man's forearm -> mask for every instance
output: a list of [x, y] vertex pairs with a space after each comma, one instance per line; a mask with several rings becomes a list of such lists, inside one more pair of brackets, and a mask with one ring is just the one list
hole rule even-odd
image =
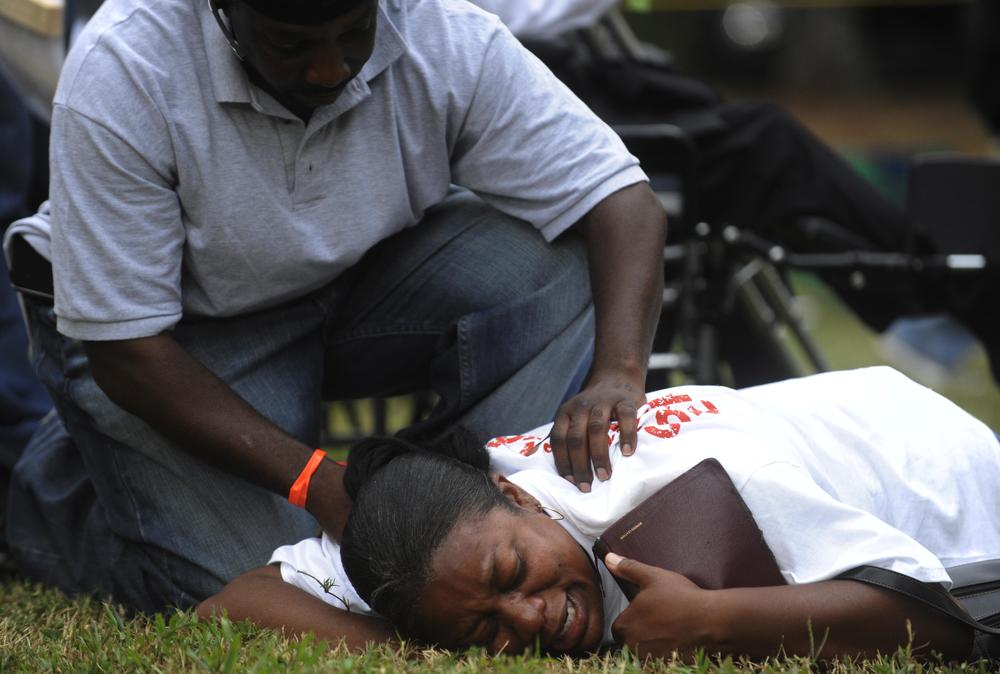
[[662, 250], [665, 238], [666, 217], [656, 197], [644, 182], [623, 189], [600, 202], [581, 220], [580, 227], [586, 241], [596, 322], [594, 358], [584, 389], [561, 405], [554, 419], [551, 434], [553, 457], [558, 473], [585, 492], [590, 490], [593, 475], [604, 481], [612, 475], [606, 435], [613, 419], [619, 423], [621, 452], [630, 455], [637, 444], [636, 411], [643, 402], [648, 359], [662, 301]]
[[[148, 338], [110, 342], [86, 342], [85, 346], [95, 380], [111, 400], [127, 411], [137, 416], [182, 448], [212, 464], [278, 494], [286, 494], [314, 449], [298, 441], [273, 424], [233, 391], [229, 386], [193, 358], [168, 334]], [[339, 536], [351, 506], [342, 488], [342, 469], [331, 462], [324, 462], [314, 476], [307, 507], [331, 535]]]
[[666, 235], [666, 216], [655, 195], [645, 182], [625, 188], [605, 199], [586, 216], [581, 224], [587, 244], [596, 317], [595, 355], [592, 373], [626, 372], [643, 379], [662, 303], [663, 274], [662, 265], [662, 251]]

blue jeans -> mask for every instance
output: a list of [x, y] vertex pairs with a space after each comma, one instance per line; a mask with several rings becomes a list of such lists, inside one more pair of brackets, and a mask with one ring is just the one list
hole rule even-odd
[[920, 355], [948, 370], [953, 370], [960, 365], [963, 359], [976, 343], [976, 337], [962, 324], [947, 314], [933, 314], [900, 318], [893, 322], [886, 333], [901, 341]]
[[[585, 249], [574, 232], [549, 245], [532, 227], [494, 211], [466, 192], [457, 192], [427, 213], [423, 222], [378, 245], [356, 267], [324, 289], [284, 305], [245, 316], [183, 320], [172, 333], [186, 349], [273, 422], [310, 446], [319, 442], [321, 399], [376, 396], [431, 387], [442, 400], [433, 416], [438, 426], [459, 421], [484, 437], [528, 428], [549, 421], [592, 355], [593, 321]], [[203, 462], [110, 402], [93, 380], [81, 344], [57, 334], [51, 308], [32, 305], [30, 321], [37, 373], [54, 394], [59, 415], [47, 418], [15, 467], [10, 504], [10, 541], [12, 556], [26, 574], [71, 592], [95, 592], [149, 612], [169, 605], [188, 606], [216, 592], [235, 575], [266, 563], [274, 548], [318, 533], [315, 520], [283, 499]]]

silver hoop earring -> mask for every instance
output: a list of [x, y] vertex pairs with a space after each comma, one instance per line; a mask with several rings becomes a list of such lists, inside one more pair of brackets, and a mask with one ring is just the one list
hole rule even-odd
[[538, 511], [543, 513], [547, 516], [554, 521], [560, 521], [565, 519], [565, 517], [562, 513], [555, 509], [544, 505], [538, 504], [536, 507]]

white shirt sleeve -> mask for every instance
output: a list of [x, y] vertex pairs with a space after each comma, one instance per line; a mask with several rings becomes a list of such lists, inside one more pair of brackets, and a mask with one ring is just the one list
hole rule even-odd
[[275, 550], [267, 564], [279, 564], [283, 580], [332, 606], [362, 615], [372, 615], [371, 609], [359, 596], [350, 582], [341, 562], [339, 545], [324, 534], [320, 537], [305, 539], [293, 545], [282, 546]]
[[753, 514], [788, 583], [799, 584], [828, 580], [848, 570], [865, 565], [891, 570], [923, 582], [937, 582], [950, 586], [950, 579], [941, 561], [922, 544], [872, 514], [841, 502], [818, 485], [806, 470], [791, 463], [770, 463], [758, 469], [740, 488], [740, 493]]
[[518, 38], [544, 38], [553, 37], [574, 30], [590, 26], [617, 4], [619, 0], [472, 0], [474, 4], [489, 12], [497, 15]]

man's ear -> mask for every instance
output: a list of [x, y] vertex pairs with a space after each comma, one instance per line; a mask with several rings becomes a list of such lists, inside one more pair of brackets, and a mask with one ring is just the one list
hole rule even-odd
[[493, 473], [491, 478], [506, 498], [515, 504], [528, 511], [535, 512], [539, 509], [540, 503], [536, 498], [526, 491], [506, 478], [505, 476]]

